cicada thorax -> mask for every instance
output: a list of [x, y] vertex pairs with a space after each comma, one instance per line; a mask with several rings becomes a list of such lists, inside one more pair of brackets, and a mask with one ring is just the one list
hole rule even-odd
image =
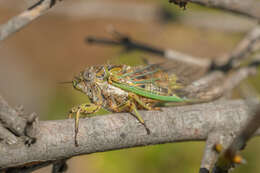
[[110, 84], [106, 81], [102, 81], [104, 82], [99, 82], [98, 85], [101, 89], [102, 95], [105, 100], [104, 101], [103, 107], [108, 110], [114, 112], [118, 112], [117, 109], [118, 107], [123, 106], [127, 102], [129, 98], [128, 97], [128, 92], [125, 91]]
[[91, 82], [85, 82], [85, 93], [89, 98], [91, 102], [96, 104], [97, 105], [103, 106], [105, 103], [105, 98], [103, 97], [101, 88], [99, 87], [97, 83], [93, 82], [89, 83]]
[[110, 84], [109, 84], [108, 80], [108, 76], [119, 75], [124, 74], [127, 69], [128, 66], [122, 65], [103, 65], [101, 66], [92, 66], [88, 68], [85, 69], [82, 73], [84, 81], [84, 85], [85, 85], [82, 90], [89, 98], [92, 103], [100, 105], [104, 108], [111, 111], [115, 111], [113, 109], [125, 103], [128, 99], [128, 92], [125, 91]]

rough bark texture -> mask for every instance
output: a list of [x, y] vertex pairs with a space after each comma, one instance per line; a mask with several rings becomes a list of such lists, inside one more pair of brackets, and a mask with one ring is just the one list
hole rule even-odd
[[[144, 128], [134, 117], [127, 113], [120, 113], [111, 115], [99, 116], [80, 120], [80, 125], [78, 139], [79, 143], [79, 147], [75, 147], [74, 142], [74, 120], [46, 121], [40, 121], [37, 127], [37, 142], [30, 147], [27, 147], [23, 144], [19, 143], [16, 145], [9, 145], [0, 144], [0, 168], [5, 168], [13, 166], [17, 166], [26, 163], [42, 161], [55, 160], [66, 158], [77, 155], [85, 154], [132, 147], [158, 144], [163, 143], [185, 141], [198, 141], [205, 140], [211, 132], [218, 132], [219, 136], [233, 137], [238, 131], [248, 118], [249, 114], [247, 113], [248, 109], [246, 105], [242, 100], [236, 101], [223, 101], [197, 105], [193, 105], [165, 108], [161, 111], [141, 111], [143, 117], [151, 131], [151, 135], [147, 135]], [[256, 134], [260, 135], [260, 129]], [[217, 138], [216, 141], [221, 142]]]
[[18, 112], [11, 108], [4, 99], [0, 96], [0, 120], [3, 124], [5, 126], [9, 128], [12, 132], [18, 136], [23, 136], [24, 134], [24, 130], [26, 126], [26, 120], [18, 115]]

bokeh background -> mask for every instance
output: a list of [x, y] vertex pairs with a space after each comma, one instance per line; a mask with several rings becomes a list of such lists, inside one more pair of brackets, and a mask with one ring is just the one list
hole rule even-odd
[[[138, 51], [130, 52], [125, 52], [122, 48], [118, 47], [85, 44], [84, 40], [88, 36], [95, 36], [112, 38], [108, 30], [112, 27], [118, 31], [128, 35], [134, 39], [164, 49], [172, 49], [199, 57], [216, 58], [232, 50], [246, 32], [254, 26], [255, 22], [243, 17], [190, 4], [185, 11], [175, 6], [168, 4], [168, 0], [75, 0], [71, 1], [67, 0], [57, 5], [47, 13], [22, 30], [0, 43], [0, 93], [8, 100], [11, 105], [24, 104], [26, 112], [37, 112], [42, 120], [65, 119], [68, 111], [72, 106], [87, 101], [85, 96], [75, 91], [68, 85], [60, 85], [59, 82], [68, 81], [86, 66], [105, 63], [109, 61], [134, 65], [142, 63], [143, 57], [156, 62], [160, 57]], [[192, 173], [198, 171], [203, 152], [204, 142], [186, 142], [120, 150], [75, 157], [69, 161], [69, 172], [112, 173], [138, 173], [145, 172], [154, 173], [165, 172]], [[248, 163], [237, 168], [234, 173], [250, 172], [255, 173], [260, 171], [259, 161], [260, 157], [260, 138], [254, 138], [248, 144], [243, 156], [247, 159]], [[14, 0], [10, 1], [0, 0], [0, 24], [4, 23], [30, 6], [36, 0]], [[251, 80], [260, 92], [259, 75]], [[49, 167], [36, 172], [42, 173], [51, 171]]]

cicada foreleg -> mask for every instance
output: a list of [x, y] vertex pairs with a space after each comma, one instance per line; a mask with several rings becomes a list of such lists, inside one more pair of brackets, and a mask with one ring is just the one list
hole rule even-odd
[[87, 104], [83, 104], [73, 107], [69, 112], [69, 113], [68, 117], [71, 118], [74, 116], [75, 116], [75, 135], [74, 137], [75, 141], [75, 145], [78, 146], [77, 136], [79, 127], [79, 119], [81, 115], [86, 115], [88, 116], [92, 114], [97, 112], [101, 107], [102, 106], [91, 103], [85, 103]]

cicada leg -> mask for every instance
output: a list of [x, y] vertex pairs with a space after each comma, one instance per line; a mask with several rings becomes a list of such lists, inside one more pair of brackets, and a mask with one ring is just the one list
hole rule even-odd
[[73, 118], [71, 117], [75, 116], [75, 135], [74, 137], [75, 141], [75, 145], [78, 146], [77, 136], [79, 127], [79, 119], [82, 114], [85, 115], [89, 115], [97, 112], [101, 107], [100, 105], [96, 105], [92, 103], [85, 103], [87, 104], [83, 104], [73, 107], [69, 112], [69, 118]]
[[[127, 108], [131, 110], [129, 112], [134, 116], [136, 117], [134, 118], [138, 118], [137, 119], [145, 128], [147, 132], [147, 134], [150, 134], [150, 130], [147, 126], [142, 117], [138, 111], [134, 101], [135, 99], [130, 96], [129, 97], [131, 98], [122, 105], [116, 108], [117, 113], [118, 112], [122, 112], [125, 111], [126, 107]], [[146, 108], [149, 110], [150, 110], [150, 107], [146, 106], [144, 102], [143, 104], [145, 107]]]
[[158, 107], [152, 107], [148, 105], [141, 100], [138, 95], [131, 93], [129, 93], [129, 97], [136, 101], [137, 103], [145, 109], [148, 110], [160, 110], [160, 108]]
[[[138, 111], [135, 104], [134, 105], [133, 101], [130, 107], [131, 111], [132, 109], [131, 113], [133, 115], [137, 118], [140, 123], [144, 126], [146, 130], [148, 135], [150, 134], [150, 130], [147, 126], [142, 117]], [[133, 110], [134, 112], [133, 114], [132, 112]]]

